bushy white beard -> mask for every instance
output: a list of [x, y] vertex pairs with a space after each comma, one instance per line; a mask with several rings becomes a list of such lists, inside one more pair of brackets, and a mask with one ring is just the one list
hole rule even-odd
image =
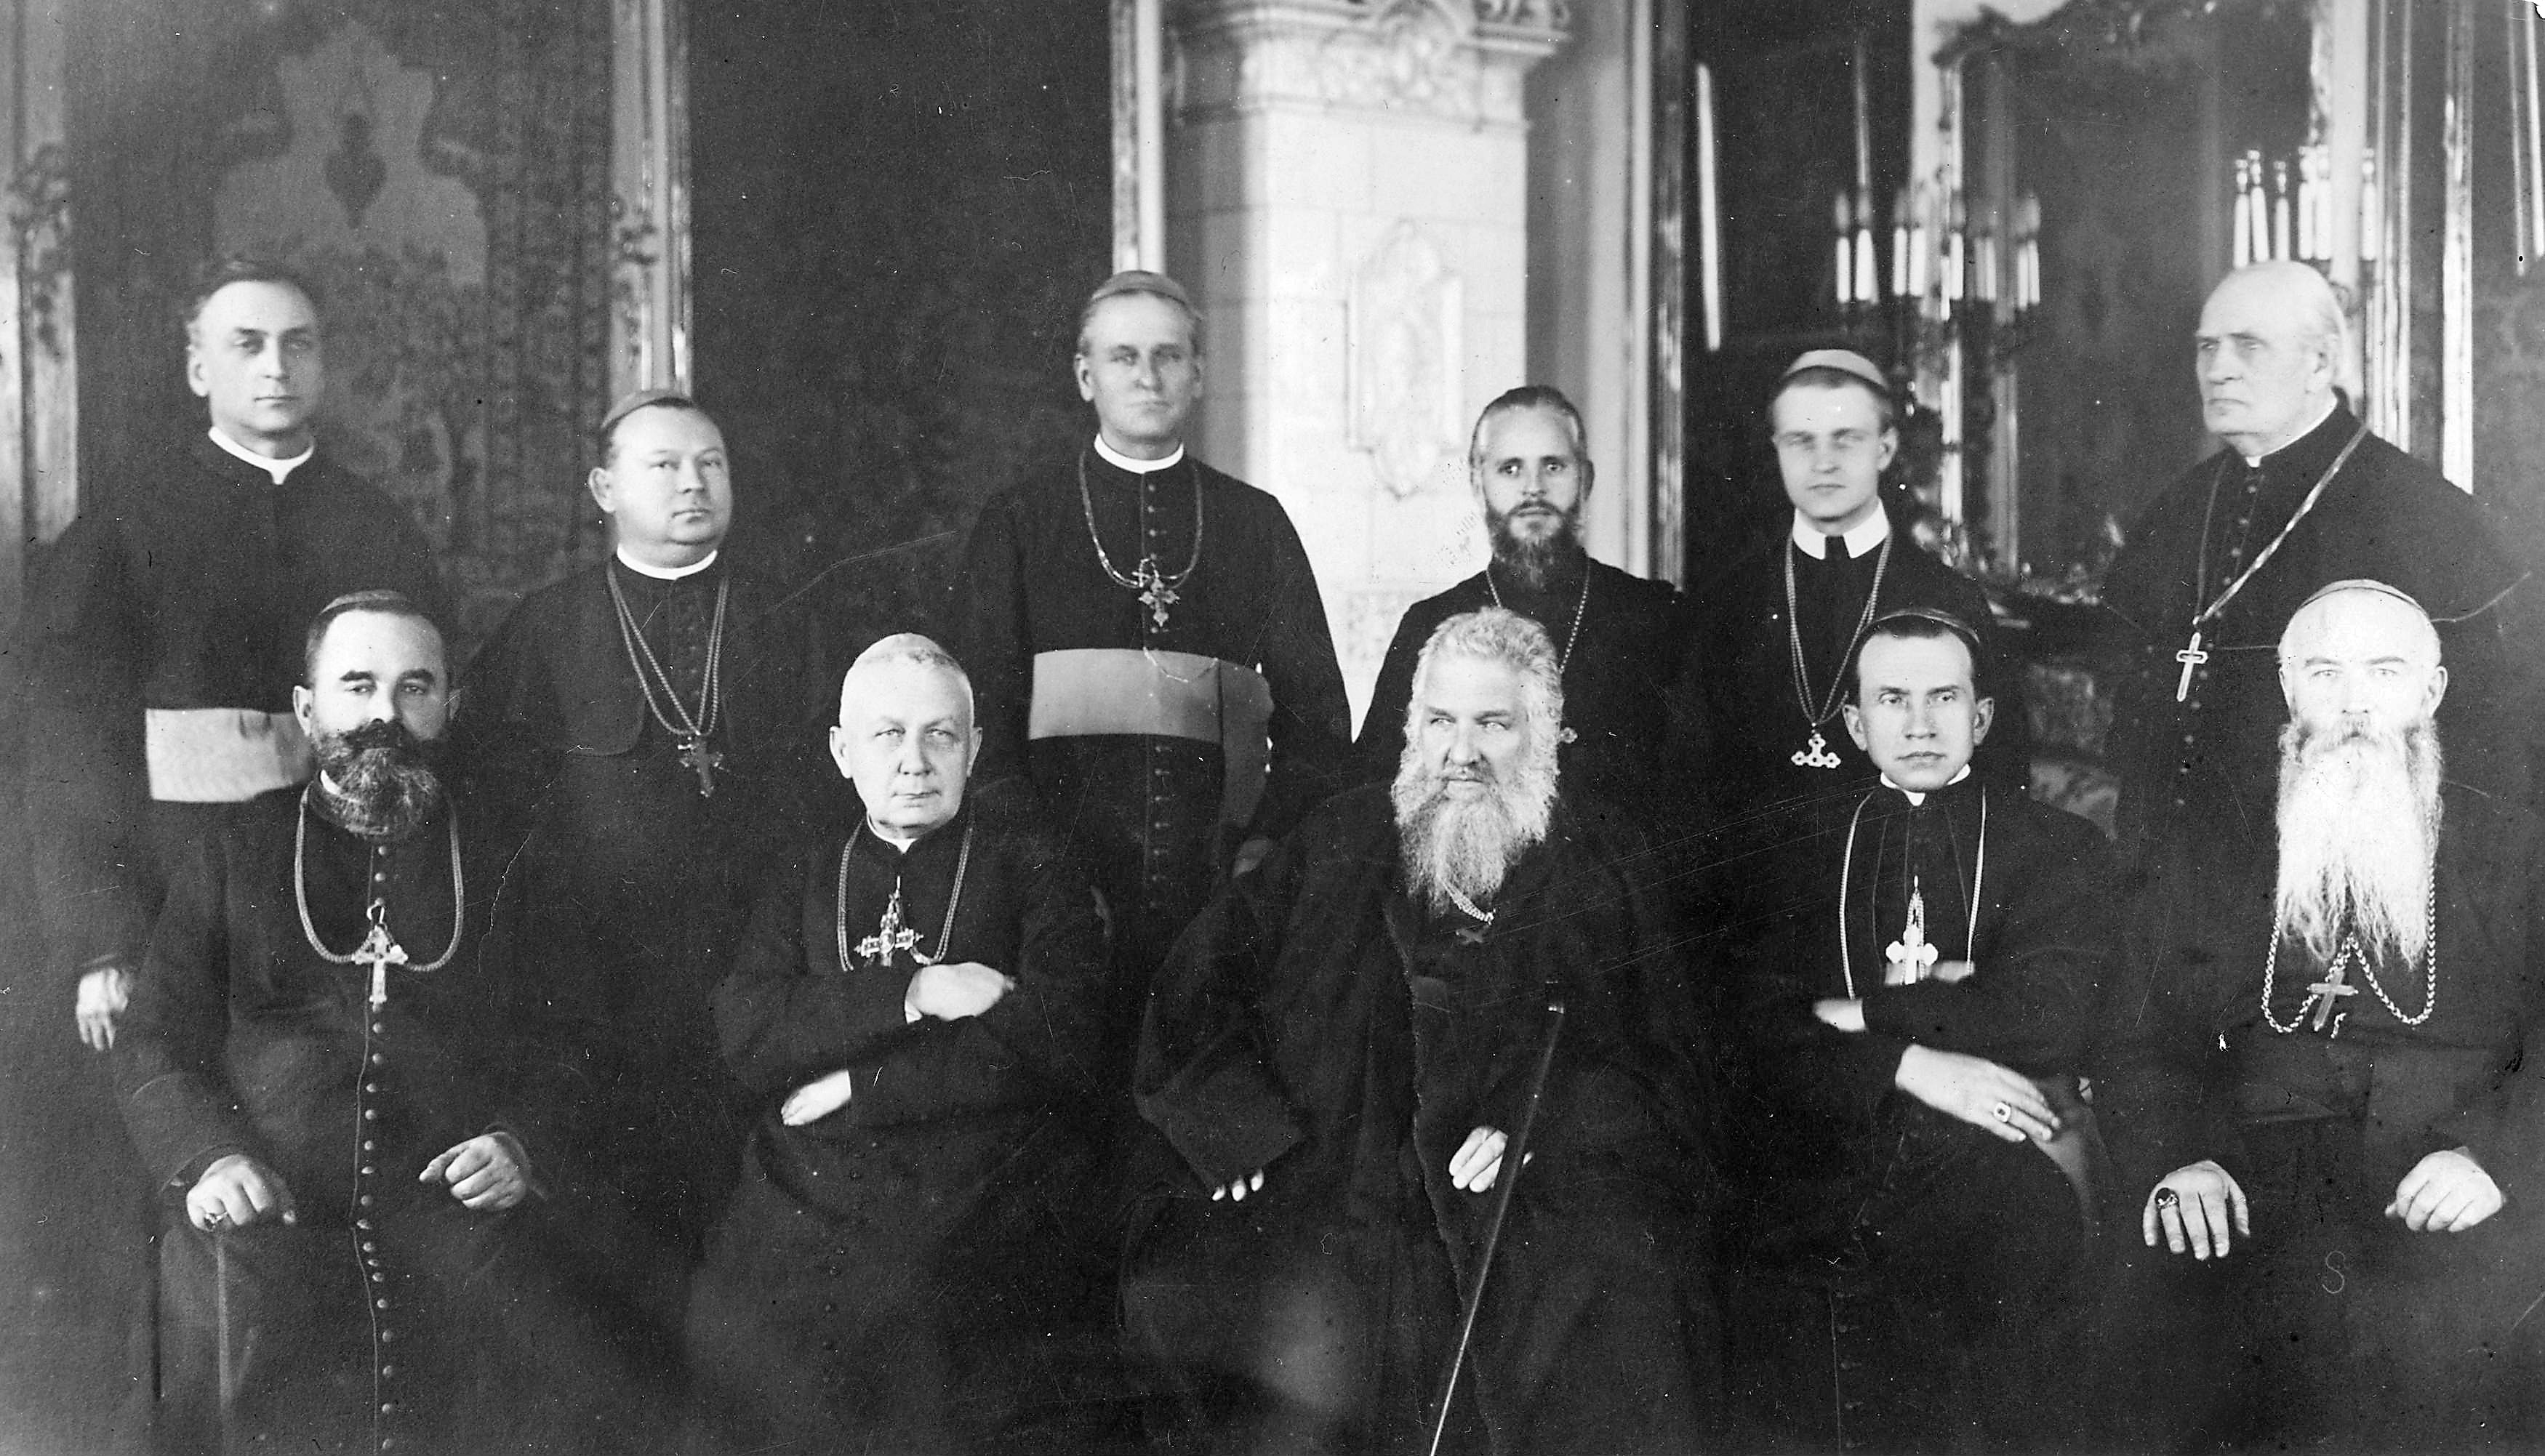
[[2277, 817], [2279, 848], [2275, 930], [2301, 943], [2320, 964], [2335, 958], [2345, 930], [2355, 932], [2366, 954], [2391, 953], [2401, 965], [2418, 964], [2426, 948], [2432, 852], [2439, 824], [2443, 758], [2434, 729], [2423, 721], [2392, 734], [2308, 735], [2294, 722], [2283, 729]]
[[1400, 835], [1402, 861], [1409, 884], [1436, 910], [1445, 911], [1452, 904], [1451, 889], [1480, 905], [1492, 897], [1520, 854], [1546, 837], [1558, 778], [1554, 736], [1540, 733], [1520, 760], [1510, 783], [1488, 776], [1485, 794], [1469, 800], [1448, 797], [1445, 781], [1421, 750], [1419, 738], [1410, 737], [1391, 793]]

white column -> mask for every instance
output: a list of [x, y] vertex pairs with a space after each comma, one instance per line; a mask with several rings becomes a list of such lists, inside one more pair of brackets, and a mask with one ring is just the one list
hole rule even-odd
[[1521, 78], [1563, 41], [1567, 14], [1550, 0], [1187, 0], [1172, 12], [1177, 103], [1167, 133], [1168, 269], [1193, 291], [1206, 321], [1207, 394], [1195, 443], [1205, 458], [1280, 498], [1304, 539], [1323, 592], [1355, 711], [1364, 705], [1383, 650], [1405, 606], [1477, 569], [1486, 553], [1463, 470], [1467, 429], [1486, 400], [1526, 378], [1527, 155]]
[[0, 0], [0, 635], [14, 627], [24, 607], [27, 547], [57, 537], [78, 512], [76, 369], [70, 169], [66, 128], [67, 21], [73, 0]]
[[616, 0], [614, 12], [614, 91], [613, 123], [614, 304], [611, 325], [611, 385], [613, 396], [645, 387], [693, 388], [688, 100], [685, 0]]

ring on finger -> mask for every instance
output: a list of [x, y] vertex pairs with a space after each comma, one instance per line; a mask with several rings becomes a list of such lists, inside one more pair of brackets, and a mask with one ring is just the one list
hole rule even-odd
[[2161, 1210], [2176, 1208], [2179, 1202], [2178, 1192], [2171, 1186], [2160, 1186], [2155, 1195], [2154, 1200], [2155, 1207]]
[[2002, 1123], [2010, 1123], [2012, 1109], [2010, 1104], [2004, 1101], [2000, 1101], [1993, 1104], [1990, 1109], [1991, 1116], [1996, 1120]]
[[228, 1223], [228, 1216], [224, 1208], [215, 1207], [205, 1214], [204, 1221], [208, 1228], [217, 1229]]

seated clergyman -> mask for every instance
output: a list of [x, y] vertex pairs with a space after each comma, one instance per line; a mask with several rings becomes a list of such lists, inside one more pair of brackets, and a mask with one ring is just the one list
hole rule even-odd
[[115, 1055], [125, 1119], [170, 1201], [160, 1248], [158, 1450], [205, 1452], [270, 1441], [274, 1449], [476, 1448], [503, 1423], [474, 1397], [488, 1388], [473, 1360], [512, 1294], [495, 1280], [498, 1217], [529, 1191], [529, 1159], [493, 1090], [500, 1056], [475, 951], [484, 906], [432, 755], [446, 724], [451, 688], [441, 634], [415, 604], [392, 592], [339, 598], [312, 625], [293, 711], [315, 750], [316, 781], [238, 804], [173, 872]]
[[1461, 1297], [1480, 1280], [1500, 1180], [1519, 1176], [1440, 1449], [1513, 1453], [1696, 1450], [1712, 1399], [1712, 1328], [1691, 1192], [1710, 1180], [1708, 1141], [1697, 1135], [1705, 1055], [1668, 904], [1644, 883], [1651, 851], [1620, 818], [1560, 792], [1556, 759], [1564, 705], [1556, 652], [1543, 628], [1514, 612], [1490, 607], [1450, 617], [1432, 633], [1414, 677], [1405, 752], [1394, 783], [1351, 790], [1320, 807], [1252, 874], [1239, 878], [1188, 931], [1159, 975], [1144, 1030], [1134, 1094], [1158, 1141], [1123, 1299], [1130, 1336], [1170, 1393], [1160, 1432], [1202, 1449], [1422, 1451], [1460, 1342]]
[[807, 845], [762, 894], [735, 967], [714, 995], [716, 1027], [725, 1058], [761, 1108], [740, 1185], [717, 1227], [693, 1295], [688, 1340], [708, 1419], [740, 1449], [971, 1450], [998, 1438], [1069, 1443], [1084, 1433], [1057, 1410], [1091, 1391], [1107, 1261], [1092, 1211], [1094, 1067], [1104, 993], [1105, 944], [1090, 881], [1014, 784], [966, 794], [979, 740], [965, 672], [928, 638], [905, 634], [875, 643], [844, 677], [831, 752], [863, 803], [861, 823]]
[[[2291, 617], [2278, 649], [2289, 722], [2282, 732], [2275, 856], [2247, 881], [2196, 885], [2153, 953], [2107, 1088], [2116, 1143], [2149, 1263], [2186, 1254], [2179, 1336], [2223, 1330], [2233, 1346], [2211, 1349], [2210, 1368], [2253, 1385], [2203, 1392], [2225, 1416], [2217, 1439], [2450, 1451], [2515, 1438], [2513, 1329], [2539, 1291], [2534, 1205], [2545, 1149], [2545, 1061], [2535, 1049], [2540, 913], [2538, 824], [2527, 812], [2447, 780], [2433, 717], [2448, 685], [2436, 632], [2416, 602], [2380, 582], [2353, 580], [2326, 586]], [[2177, 1403], [2191, 1388], [2169, 1378]]]
[[1745, 1077], [1731, 1105], [1743, 1215], [1730, 1226], [1737, 1274], [1727, 1328], [1749, 1332], [1736, 1345], [1735, 1388], [1751, 1419], [1819, 1439], [1936, 1450], [1974, 1439], [2031, 1445], [2055, 1433], [2045, 1428], [2086, 1254], [2084, 1111], [2075, 1083], [2110, 933], [2108, 853], [2091, 824], [1974, 776], [1970, 761], [1993, 721], [1975, 629], [1941, 610], [1909, 607], [1876, 618], [1855, 655], [1845, 728], [1881, 774], [1878, 783], [1833, 815], [1798, 809], [1776, 840], [1786, 848], [1750, 910], [1760, 928], [1738, 984]]

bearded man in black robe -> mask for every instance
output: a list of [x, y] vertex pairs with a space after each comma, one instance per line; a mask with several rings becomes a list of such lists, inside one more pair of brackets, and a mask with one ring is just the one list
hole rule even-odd
[[280, 788], [230, 810], [175, 868], [114, 1053], [126, 1122], [164, 1195], [155, 1450], [214, 1452], [269, 1442], [278, 1450], [494, 1450], [508, 1425], [482, 1399], [491, 1386], [475, 1363], [511, 1295], [497, 1259], [500, 1217], [530, 1191], [531, 1160], [503, 1107], [504, 1057], [476, 952], [487, 897], [428, 751], [442, 738], [450, 691], [440, 633], [410, 601], [370, 592], [331, 604], [309, 630], [306, 683], [292, 692], [297, 723], [314, 748], [319, 777], [305, 789]]
[[1736, 1263], [1729, 1310], [1735, 1389], [1749, 1418], [1789, 1438], [1891, 1449], [2038, 1448], [2060, 1435], [2087, 1252], [2088, 1133], [2078, 1086], [2096, 989], [2113, 934], [2110, 854], [2093, 825], [1978, 777], [1970, 765], [1995, 721], [1977, 632], [1946, 613], [1911, 608], [1876, 617], [1858, 651], [1845, 727], [1881, 775], [1835, 824], [1803, 807], [1786, 819], [1773, 884], [1732, 932], [1752, 946], [1737, 995], [1743, 1072], [1729, 1109], [1739, 1196], [1726, 1230]]
[[2192, 886], [2139, 974], [2151, 1009], [2095, 1082], [2142, 1256], [2137, 1275], [2172, 1273], [2174, 1301], [2119, 1353], [2147, 1377], [2131, 1407], [2169, 1411], [2203, 1444], [2432, 1451], [2533, 1443], [2534, 1337], [2518, 1332], [2541, 1292], [2538, 1203], [2545, 1198], [2545, 859], [2532, 814], [2446, 777], [2435, 713], [2453, 686], [2427, 613], [2389, 584], [2366, 580], [2332, 583], [2291, 615], [2278, 652], [2286, 708], [2272, 859], [2243, 878]]
[[1150, 975], [1172, 940], [1236, 866], [1242, 869], [1347, 778], [1351, 715], [1315, 577], [1296, 532], [1277, 499], [1191, 458], [1184, 433], [1204, 379], [1200, 319], [1180, 283], [1155, 273], [1124, 272], [1097, 287], [1083, 314], [1074, 373], [1099, 422], [1094, 440], [986, 503], [965, 548], [957, 648], [979, 691], [983, 780], [1028, 776], [1053, 820], [1078, 842], [1109, 909], [1115, 979], [1108, 1018], [1108, 1059], [1126, 1068]]
[[[1135, 1097], [1160, 1153], [1125, 1279], [1125, 1322], [1168, 1393], [1159, 1417], [1176, 1440], [1207, 1449], [1422, 1451], [1460, 1340], [1460, 1298], [1484, 1281], [1471, 1346], [1447, 1413], [1447, 1451], [1613, 1452], [1695, 1450], [1714, 1403], [1713, 1334], [1697, 1200], [1711, 1180], [1704, 1052], [1669, 905], [1646, 887], [1652, 851], [1628, 823], [1556, 789], [1563, 695], [1553, 643], [1533, 621], [1494, 607], [1449, 618], [1430, 638], [1415, 680], [1404, 764], [1394, 786], [1354, 789], [1326, 804], [1195, 922], [1161, 974], [1142, 1037]], [[1483, 1263], [1497, 1181], [1519, 1176], [1489, 1277]], [[1526, 1159], [1504, 1157], [1524, 1128]]]
[[1671, 696], [1688, 652], [1692, 623], [1675, 587], [1637, 577], [1590, 557], [1580, 537], [1581, 516], [1596, 478], [1580, 414], [1566, 396], [1549, 386], [1524, 384], [1488, 403], [1470, 438], [1469, 474], [1488, 529], [1493, 557], [1482, 572], [1409, 607], [1387, 650], [1355, 749], [1357, 778], [1384, 782], [1396, 773], [1406, 738], [1405, 716], [1419, 655], [1435, 629], [1449, 616], [1490, 606], [1505, 607], [1539, 623], [1557, 644], [1570, 737], [1558, 753], [1565, 783], [1608, 803], [1648, 807], [1663, 834], [1688, 807], [1683, 781], [1693, 753], [1673, 751]]
[[720, 1044], [760, 1110], [740, 1184], [718, 1227], [692, 1305], [688, 1335], [718, 1437], [743, 1450], [969, 1451], [1005, 1441], [1075, 1450], [1091, 1429], [1109, 1265], [1095, 1193], [1099, 1090], [1093, 1081], [1105, 988], [1104, 940], [1091, 884], [1017, 782], [966, 793], [978, 742], [964, 671], [928, 638], [904, 634], [875, 643], [845, 677], [831, 751], [865, 806], [862, 823], [807, 844], [762, 893], [735, 967], [714, 998]]
[[1986, 593], [1896, 529], [1880, 498], [1881, 479], [1899, 450], [1894, 402], [1880, 368], [1858, 354], [1822, 349], [1800, 356], [1781, 378], [1766, 414], [1793, 522], [1768, 550], [1742, 557], [1695, 590], [1699, 670], [1686, 677], [1708, 750], [1703, 770], [1711, 810], [1736, 850], [1798, 802], [1850, 805], [1877, 771], [1839, 721], [1847, 693], [1846, 668], [1864, 626], [1883, 611], [1912, 606], [1942, 609], [1977, 628], [2000, 698], [1999, 724], [1972, 767], [1977, 774], [2016, 791], [2028, 788], [2028, 736], [2015, 674], [2000, 657]]
[[2144, 511], [2106, 578], [2104, 679], [2115, 705], [2108, 754], [2119, 779], [2118, 836], [2124, 867], [2161, 877], [2155, 907], [2189, 904], [2198, 887], [2268, 863], [2278, 771], [2274, 735], [2284, 716], [2273, 652], [2296, 607], [2329, 582], [2352, 578], [2384, 579], [2420, 601], [2439, 625], [2454, 682], [2439, 719], [2461, 780], [2514, 800], [2525, 793], [2530, 731], [2520, 707], [2535, 647], [2506, 641], [2504, 618], [2524, 569], [2506, 554], [2485, 507], [2429, 467], [2367, 432], [2335, 389], [2344, 351], [2341, 307], [2322, 275], [2303, 263], [2263, 262], [2235, 271], [2209, 295], [2198, 326], [2197, 366], [2205, 423], [2227, 447], [2194, 467]]
[[[560, 1197], [538, 1219], [552, 1257], [588, 1282], [593, 1325], [576, 1335], [661, 1367], [677, 1357], [687, 1282], [730, 1189], [749, 1121], [747, 1098], [717, 1049], [709, 998], [727, 971], [766, 862], [810, 830], [837, 780], [820, 762], [820, 729], [832, 712], [823, 639], [805, 599], [787, 596], [747, 554], [724, 549], [735, 502], [725, 444], [716, 423], [685, 395], [640, 390], [606, 415], [590, 492], [613, 524], [614, 556], [527, 598], [472, 662], [455, 737], [467, 802], [503, 850], [496, 950], [514, 967], [509, 992], [557, 1027], [554, 1045], [574, 1074], [555, 1083], [567, 1145], [552, 1171]], [[608, 1419], [635, 1419], [633, 1403], [609, 1399]]]

